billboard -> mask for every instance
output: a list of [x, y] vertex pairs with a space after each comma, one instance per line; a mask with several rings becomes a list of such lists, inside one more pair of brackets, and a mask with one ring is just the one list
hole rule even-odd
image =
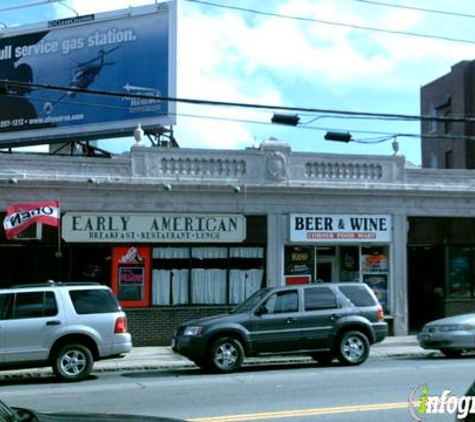
[[0, 147], [30, 145], [86, 139], [95, 139], [131, 135], [139, 122], [145, 130], [151, 130], [175, 123], [175, 103], [159, 98], [174, 98], [176, 94], [176, 2], [170, 1], [146, 6], [52, 21], [4, 30], [0, 36]]

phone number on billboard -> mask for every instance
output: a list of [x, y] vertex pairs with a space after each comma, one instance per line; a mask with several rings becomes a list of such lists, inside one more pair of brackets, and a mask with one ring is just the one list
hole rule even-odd
[[24, 125], [26, 121], [24, 120], [26, 119], [19, 118], [21, 119], [5, 120], [0, 121], [0, 128], [19, 127]]

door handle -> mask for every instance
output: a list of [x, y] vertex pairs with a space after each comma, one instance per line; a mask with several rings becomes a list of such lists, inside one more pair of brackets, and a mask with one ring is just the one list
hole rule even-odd
[[332, 320], [338, 318], [339, 318], [343, 315], [339, 314], [332, 314], [331, 317]]
[[291, 324], [295, 322], [295, 319], [293, 318], [288, 318], [286, 321], [287, 324]]
[[61, 323], [61, 321], [55, 320], [50, 320], [52, 321], [47, 321], [46, 324], [47, 326], [60, 325]]

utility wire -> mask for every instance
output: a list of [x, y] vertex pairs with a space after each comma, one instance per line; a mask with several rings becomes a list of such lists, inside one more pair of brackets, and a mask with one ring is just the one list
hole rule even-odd
[[0, 93], [8, 94], [9, 87], [13, 87], [41, 89], [60, 91], [70, 93], [84, 94], [106, 96], [120, 98], [135, 98], [171, 102], [199, 105], [229, 107], [245, 108], [250, 109], [275, 111], [317, 113], [332, 114], [342, 116], [356, 116], [373, 118], [390, 119], [408, 121], [425, 121], [452, 122], [475, 123], [475, 117], [467, 116], [433, 116], [370, 112], [360, 111], [325, 109], [305, 107], [298, 107], [280, 106], [268, 104], [258, 104], [237, 102], [217, 101], [198, 99], [156, 96], [144, 94], [134, 94], [114, 91], [110, 91], [60, 86], [48, 84], [31, 83], [25, 82], [0, 79]]
[[64, 3], [64, 0], [58, 0], [60, 1], [60, 5], [61, 5], [71, 11], [76, 14], [77, 17], [79, 17], [79, 14], [75, 9], [68, 5]]
[[189, 2], [214, 7], [261, 15], [293, 20], [317, 23], [327, 25], [343, 27], [348, 27], [354, 29], [370, 31], [389, 34], [402, 35], [447, 41], [452, 42], [475, 44], [475, 40], [470, 40], [429, 34], [417, 33], [394, 30], [352, 24], [341, 22], [329, 21], [300, 16], [280, 14], [253, 9], [227, 5], [201, 0], [184, 0]]
[[[373, 144], [382, 143], [398, 137], [413, 138], [438, 139], [465, 140], [475, 140], [475, 136], [465, 135], [431, 134], [407, 133], [365, 130], [357, 129], [346, 129], [327, 127], [312, 126], [311, 123], [320, 118], [343, 119], [375, 119], [379, 117], [375, 116], [369, 117], [325, 114], [318, 117], [306, 123], [302, 123], [295, 126], [299, 129], [311, 130], [324, 132], [333, 131], [337, 131], [350, 132], [354, 134], [376, 135], [371, 138], [353, 138], [350, 142], [365, 144]], [[263, 121], [212, 115], [208, 114], [204, 115], [185, 113], [168, 113], [172, 116], [203, 119], [209, 120], [222, 121], [274, 126], [276, 124], [269, 121]], [[128, 110], [128, 107], [122, 107], [109, 105], [68, 101], [60, 101], [61, 104], [94, 108], [122, 110]], [[160, 97], [138, 94], [123, 94], [106, 92], [104, 95], [108, 95], [119, 96], [129, 98], [144, 98], [158, 100]], [[208, 105], [235, 105], [239, 107], [252, 108], [257, 106], [253, 104], [239, 103], [228, 103], [204, 101]], [[61, 87], [61, 90], [78, 91], [88, 95], [90, 90], [77, 90], [71, 87], [65, 88]], [[31, 101], [49, 101], [54, 103], [54, 99], [48, 98], [35, 98]], [[7, 93], [2, 95], [14, 97], [23, 97], [20, 95]], [[330, 113], [335, 112], [346, 113], [345, 111], [330, 110]], [[287, 108], [298, 112], [301, 108]], [[191, 100], [183, 99], [183, 101], [190, 101], [194, 102], [203, 100]], [[263, 106], [274, 109], [279, 106]], [[20, 85], [25, 83], [15, 83], [15, 86]], [[180, 99], [170, 99], [171, 102]], [[0, 81], [0, 88], [4, 82]], [[92, 92], [97, 95], [97, 90]], [[10, 80], [9, 84], [14, 85]]]
[[469, 14], [461, 13], [432, 9], [410, 6], [402, 5], [370, 0], [351, 0], [356, 2], [365, 3], [371, 5], [383, 6], [388, 7], [404, 9], [418, 11], [426, 13], [431, 13], [444, 15], [460, 17], [469, 18], [475, 18], [475, 15]]

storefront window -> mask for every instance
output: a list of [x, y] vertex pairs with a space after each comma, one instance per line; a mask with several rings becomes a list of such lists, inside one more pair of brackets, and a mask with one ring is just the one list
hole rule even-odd
[[229, 251], [229, 262], [230, 266], [229, 275], [229, 293], [228, 302], [231, 304], [238, 304], [261, 288], [264, 274], [263, 262], [264, 256], [264, 249], [252, 247], [232, 247]]
[[191, 301], [195, 304], [226, 304], [226, 287], [228, 259], [228, 247], [197, 247], [192, 249], [191, 290]]
[[264, 279], [264, 247], [243, 247], [208, 246], [204, 247], [181, 247], [153, 248], [152, 294], [152, 305], [172, 305], [191, 304], [218, 305], [229, 304], [234, 305], [241, 302], [261, 287]]
[[71, 274], [68, 278], [72, 281], [86, 281], [97, 282], [103, 284], [110, 284], [111, 264], [111, 247], [93, 246], [95, 247], [78, 247], [73, 249], [71, 255]]
[[369, 247], [361, 247], [361, 262], [363, 281], [371, 287], [386, 313], [389, 313], [388, 283], [389, 283], [389, 265], [388, 246], [373, 246]]
[[340, 264], [339, 268], [340, 274], [340, 281], [360, 281], [359, 251], [359, 246], [341, 246], [340, 249]]
[[364, 282], [371, 287], [387, 314], [389, 314], [389, 286], [390, 274], [389, 245], [383, 245], [372, 246], [354, 245], [322, 246], [289, 246], [285, 246], [285, 284], [299, 284], [311, 282]]
[[314, 253], [315, 255], [314, 247], [310, 246], [285, 246], [285, 267], [284, 271], [286, 284], [297, 284], [308, 283], [314, 279]]
[[449, 247], [448, 266], [448, 287], [449, 297], [456, 298], [471, 298], [471, 260], [472, 252], [470, 247]]

